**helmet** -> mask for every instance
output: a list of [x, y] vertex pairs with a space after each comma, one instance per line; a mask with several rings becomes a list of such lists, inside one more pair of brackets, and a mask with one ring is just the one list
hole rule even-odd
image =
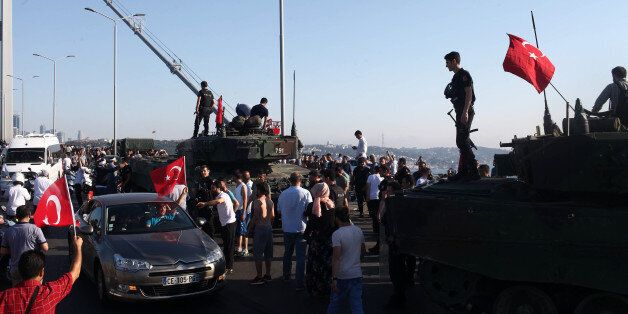
[[13, 174], [12, 179], [13, 182], [19, 182], [24, 183], [25, 179], [24, 175], [20, 172], [17, 172]]
[[49, 176], [49, 173], [47, 169], [43, 169], [40, 171], [40, 175], [43, 176], [47, 176], [45, 177]]

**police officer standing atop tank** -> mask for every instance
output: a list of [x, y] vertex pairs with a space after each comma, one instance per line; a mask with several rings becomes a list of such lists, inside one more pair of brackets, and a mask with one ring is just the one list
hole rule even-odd
[[451, 100], [454, 107], [456, 115], [456, 144], [460, 151], [459, 172], [448, 180], [453, 181], [462, 179], [469, 180], [476, 180], [480, 178], [477, 168], [477, 164], [475, 156], [472, 150], [469, 138], [471, 126], [474, 116], [474, 111], [473, 107], [475, 100], [473, 81], [469, 72], [464, 69], [460, 66], [460, 53], [453, 51], [444, 56], [446, 66], [450, 72], [454, 72], [452, 80], [447, 86], [445, 90], [445, 97]]
[[203, 136], [207, 136], [209, 131], [208, 130], [208, 125], [211, 112], [216, 112], [214, 95], [208, 88], [208, 83], [205, 81], [201, 81], [201, 89], [197, 95], [197, 100], [196, 104], [195, 117], [193, 138], [197, 137], [201, 120], [203, 120]]

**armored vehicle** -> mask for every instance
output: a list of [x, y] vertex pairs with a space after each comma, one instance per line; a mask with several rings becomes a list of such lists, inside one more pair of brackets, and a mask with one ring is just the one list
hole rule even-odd
[[517, 138], [500, 146], [513, 148], [509, 154], [495, 155], [495, 166], [500, 176], [467, 182], [440, 182], [422, 189], [401, 191], [386, 200], [390, 218], [387, 225], [393, 242], [401, 252], [417, 256], [420, 260], [418, 277], [427, 294], [434, 300], [450, 308], [492, 313], [628, 313], [628, 268], [624, 267], [628, 254], [628, 134], [617, 120], [590, 118], [587, 125], [578, 111], [569, 135], [550, 134]]
[[211, 176], [215, 178], [220, 177], [230, 179], [236, 170], [249, 170], [252, 176], [256, 176], [261, 173], [266, 173], [273, 195], [287, 187], [289, 174], [294, 171], [304, 171], [305, 169], [294, 165], [279, 163], [279, 160], [296, 159], [298, 155], [298, 138], [292, 136], [256, 135], [231, 136], [225, 137], [218, 135], [185, 140], [177, 146], [177, 155], [163, 158], [132, 158], [130, 162], [134, 190], [143, 191], [154, 191], [153, 184], [149, 173], [155, 169], [166, 165], [181, 156], [185, 156], [186, 166], [186, 176], [190, 185], [198, 179], [198, 166], [208, 165], [212, 171]]

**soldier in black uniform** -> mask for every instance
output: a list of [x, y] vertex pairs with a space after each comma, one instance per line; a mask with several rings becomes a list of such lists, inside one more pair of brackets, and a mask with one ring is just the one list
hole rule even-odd
[[194, 207], [192, 207], [196, 209], [196, 216], [205, 218], [207, 221], [202, 227], [203, 231], [213, 238], [215, 232], [214, 221], [214, 215], [212, 206], [198, 206], [200, 202], [207, 202], [213, 200], [211, 193], [211, 188], [212, 180], [209, 175], [210, 173], [208, 166], [204, 165], [200, 167], [200, 176], [199, 180], [197, 184], [196, 192], [194, 200], [195, 202]]
[[214, 104], [215, 102], [214, 97], [212, 93], [208, 88], [208, 84], [206, 81], [202, 81], [201, 84], [202, 89], [198, 92], [196, 106], [193, 138], [197, 137], [201, 120], [203, 120], [203, 126], [204, 128], [203, 133], [204, 137], [208, 135], [208, 126], [210, 115], [211, 113], [216, 111]]
[[460, 53], [453, 51], [445, 55], [446, 66], [448, 70], [454, 72], [452, 80], [447, 86], [445, 90], [445, 97], [451, 100], [456, 113], [456, 144], [460, 151], [459, 172], [448, 180], [456, 180], [463, 179], [472, 180], [479, 179], [479, 174], [477, 168], [477, 163], [469, 141], [471, 126], [474, 116], [474, 111], [473, 107], [475, 100], [475, 96], [473, 86], [473, 81], [470, 74], [460, 66]]
[[120, 160], [118, 174], [119, 176], [118, 191], [122, 192], [127, 193], [131, 192], [131, 188], [132, 184], [131, 180], [132, 176], [132, 171], [130, 167], [126, 158], [123, 158]]

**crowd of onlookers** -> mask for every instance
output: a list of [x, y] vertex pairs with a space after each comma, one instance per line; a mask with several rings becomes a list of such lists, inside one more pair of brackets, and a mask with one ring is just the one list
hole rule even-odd
[[[403, 157], [397, 159], [394, 155], [359, 157], [353, 161], [347, 156], [326, 154], [322, 156], [306, 155], [296, 162], [308, 170], [306, 178], [296, 171], [289, 176], [290, 187], [280, 192], [274, 204], [270, 186], [263, 172], [254, 180], [248, 171], [239, 171], [234, 175], [233, 189], [229, 189], [227, 179], [211, 179], [209, 166], [200, 167], [199, 180], [192, 185], [176, 185], [169, 196], [194, 217], [204, 217], [208, 222], [201, 227], [212, 237], [221, 236], [228, 275], [234, 272], [234, 258], [252, 256], [255, 262], [256, 275], [251, 281], [251, 285], [261, 285], [272, 280], [271, 268], [273, 257], [273, 227], [280, 215], [283, 234], [284, 253], [281, 280], [294, 283], [297, 291], [305, 290], [314, 296], [330, 297], [329, 313], [340, 312], [339, 304], [348, 299], [354, 313], [362, 312], [362, 289], [360, 259], [366, 252], [362, 230], [351, 222], [351, 217], [365, 217], [364, 203], [375, 234], [379, 236], [379, 229], [386, 212], [384, 199], [396, 190], [426, 186], [438, 180], [423, 159], [419, 158], [416, 171], [411, 171]], [[33, 195], [23, 187], [24, 177], [17, 176], [10, 191], [5, 216], [0, 215], [0, 237], [2, 260], [9, 269], [8, 275], [15, 288], [1, 292], [0, 309], [5, 308], [12, 297], [32, 293], [43, 272], [43, 252], [49, 248], [41, 229], [29, 223], [33, 209], [51, 182], [46, 171], [42, 171], [35, 180]], [[137, 151], [129, 150], [122, 159], [111, 155], [108, 147], [64, 147], [65, 153], [61, 161], [64, 173], [78, 203], [82, 203], [85, 195], [131, 192], [131, 172], [128, 159], [146, 156], [166, 157], [167, 153], [162, 150]], [[58, 280], [41, 287], [52, 295], [50, 304], [35, 301], [35, 306], [45, 307], [62, 299], [77, 276], [72, 271]], [[376, 244], [367, 251], [372, 254], [379, 254], [380, 244], [377, 236]], [[354, 199], [357, 203], [356, 214], [350, 215], [349, 201]], [[488, 165], [478, 165], [482, 176], [488, 176]], [[292, 256], [296, 254], [296, 271], [292, 272]], [[450, 170], [447, 176], [455, 175], [455, 171]], [[253, 239], [253, 246], [249, 247], [249, 239]], [[74, 244], [80, 248], [80, 239]]]

